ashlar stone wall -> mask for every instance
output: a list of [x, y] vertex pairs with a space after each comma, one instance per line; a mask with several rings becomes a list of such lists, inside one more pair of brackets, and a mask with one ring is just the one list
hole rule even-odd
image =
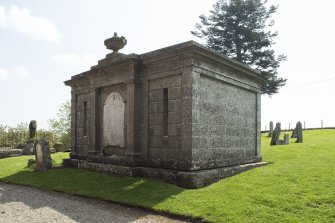
[[91, 104], [89, 94], [84, 93], [76, 96], [75, 113], [76, 127], [75, 131], [76, 137], [75, 136], [76, 144], [76, 153], [81, 154], [87, 154], [89, 150], [90, 146], [90, 135], [91, 123], [90, 114]]
[[193, 120], [193, 146], [193, 164], [195, 169], [219, 167], [223, 166], [238, 165], [248, 160], [256, 155], [256, 106], [256, 93], [207, 76], [200, 74], [196, 84], [198, 89], [196, 96], [199, 97], [193, 99], [198, 102], [194, 104], [193, 113], [197, 121]]
[[182, 139], [181, 135], [182, 127], [182, 107], [183, 97], [181, 84], [182, 74], [177, 74], [166, 77], [150, 80], [148, 85], [149, 93], [149, 103], [148, 107], [149, 119], [149, 146], [148, 157], [150, 160], [175, 161], [179, 159], [179, 155], [176, 155], [176, 150], [182, 150], [181, 145]]

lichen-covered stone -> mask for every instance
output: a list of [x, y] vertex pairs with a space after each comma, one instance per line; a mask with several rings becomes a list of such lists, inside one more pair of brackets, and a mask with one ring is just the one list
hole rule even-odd
[[44, 171], [52, 168], [52, 165], [50, 153], [49, 144], [47, 141], [43, 140], [38, 140], [36, 141], [35, 142], [35, 157], [36, 163], [35, 170], [38, 171]]
[[302, 143], [303, 141], [302, 126], [301, 122], [299, 122], [301, 121], [297, 122], [296, 127], [296, 137], [297, 135], [296, 139], [297, 137], [296, 143]]
[[273, 131], [273, 123], [274, 122], [270, 121], [269, 126], [269, 132], [268, 137], [272, 137]]

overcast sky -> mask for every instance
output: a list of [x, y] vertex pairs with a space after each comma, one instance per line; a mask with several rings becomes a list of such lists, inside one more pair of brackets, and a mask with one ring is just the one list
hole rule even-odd
[[[28, 122], [33, 119], [37, 120], [39, 128], [48, 128], [47, 119], [55, 118], [59, 106], [65, 101], [70, 99], [70, 88], [63, 85], [63, 81], [71, 78], [71, 76], [87, 70], [108, 53], [103, 44], [104, 39], [112, 36], [115, 31], [127, 38], [128, 44], [121, 52], [126, 53], [143, 53], [189, 40], [202, 41], [190, 35], [200, 14], [208, 14], [215, 0], [172, 0], [168, 1], [150, 0], [99, 0], [95, 1], [73, 0], [44, 1], [40, 0], [20, 1], [6, 1], [0, 0], [0, 93], [1, 97], [0, 124], [7, 124], [13, 126], [20, 122]], [[333, 69], [335, 46], [335, 3], [331, 0], [308, 1], [268, 0], [273, 4], [279, 4], [279, 9], [274, 17], [275, 23], [274, 29], [279, 32], [275, 49], [278, 54], [287, 54], [287, 61], [283, 63], [278, 75], [288, 79], [287, 85], [276, 95], [271, 98], [262, 96], [262, 130], [270, 121], [281, 122], [283, 128], [288, 128], [289, 122], [293, 126], [298, 121], [306, 122], [306, 127], [320, 127], [322, 119], [325, 126], [335, 126], [335, 107], [334, 103], [335, 89], [335, 73]]]

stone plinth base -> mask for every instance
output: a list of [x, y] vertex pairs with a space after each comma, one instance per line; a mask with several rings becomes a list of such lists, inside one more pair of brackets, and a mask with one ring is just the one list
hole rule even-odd
[[268, 164], [268, 162], [262, 162], [246, 164], [239, 165], [226, 167], [216, 168], [204, 170], [190, 171], [186, 171], [166, 169], [153, 168], [145, 167], [132, 167], [108, 164], [89, 162], [83, 160], [71, 159], [63, 159], [63, 166], [68, 166], [85, 169], [102, 172], [108, 173], [119, 176], [128, 176], [141, 177], [156, 178], [182, 187], [189, 188], [200, 188], [211, 184], [219, 180], [242, 172], [253, 168], [263, 166]]

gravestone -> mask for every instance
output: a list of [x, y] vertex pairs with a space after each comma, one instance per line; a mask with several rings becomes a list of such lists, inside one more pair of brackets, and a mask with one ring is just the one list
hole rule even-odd
[[273, 131], [273, 123], [274, 122], [270, 121], [270, 127], [268, 137], [272, 137]]
[[278, 122], [276, 124], [275, 130], [274, 128], [271, 140], [270, 145], [277, 145], [277, 141], [279, 140], [279, 137], [281, 133], [281, 124], [282, 123]]
[[279, 139], [281, 132], [281, 123], [279, 122], [275, 124], [277, 125], [276, 126], [273, 132], [271, 140], [270, 145], [280, 145], [289, 144], [289, 134], [284, 134], [284, 138], [283, 140]]
[[49, 148], [49, 144], [47, 141], [43, 140], [37, 140], [39, 141], [35, 141], [35, 152], [36, 164], [35, 171], [44, 171], [48, 169], [51, 169], [52, 166], [50, 152]]
[[300, 121], [298, 121], [296, 125], [296, 137], [297, 135], [296, 139], [297, 137], [296, 143], [302, 143], [303, 141], [302, 129], [302, 125]]
[[284, 144], [289, 144], [289, 134], [284, 134]]

